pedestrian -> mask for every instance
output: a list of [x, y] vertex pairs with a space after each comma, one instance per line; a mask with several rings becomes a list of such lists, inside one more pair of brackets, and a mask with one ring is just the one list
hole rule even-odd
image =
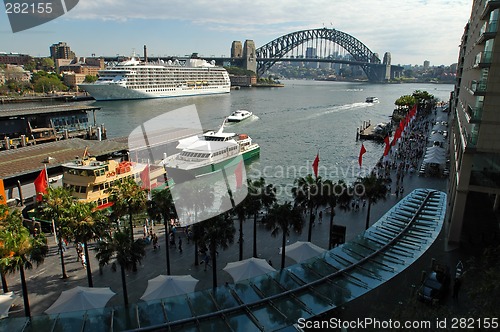
[[182, 240], [180, 236], [179, 235], [179, 240], [178, 244], [179, 242], [178, 246], [179, 252], [182, 253]]
[[207, 270], [207, 266], [210, 266], [210, 255], [208, 254], [208, 250], [205, 256], [204, 261], [205, 265], [204, 270], [205, 271]]
[[319, 211], [319, 216], [318, 214], [319, 220], [319, 224], [321, 224], [322, 223], [323, 213], [322, 211]]
[[458, 296], [461, 285], [461, 278], [456, 278], [454, 279], [453, 292], [453, 296], [452, 294], [453, 299], [454, 299], [458, 300]]
[[153, 245], [153, 249], [155, 252], [158, 247], [158, 238], [156, 234], [157, 233], [153, 233], [152, 240]]

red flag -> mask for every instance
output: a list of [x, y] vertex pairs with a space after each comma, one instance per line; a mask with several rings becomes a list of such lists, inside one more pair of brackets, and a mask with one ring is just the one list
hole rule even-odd
[[243, 181], [243, 161], [240, 161], [236, 167], [235, 172], [234, 170], [236, 181], [236, 189], [238, 189], [242, 187]]
[[359, 155], [358, 160], [358, 161], [360, 168], [362, 165], [362, 157], [365, 152], [366, 154], [366, 150], [363, 143], [362, 144]]
[[391, 144], [390, 146], [389, 135], [386, 135], [384, 139], [385, 144], [385, 148], [383, 156], [387, 156], [390, 150]]
[[318, 153], [312, 164], [313, 171], [316, 178], [318, 177], [318, 168], [320, 159], [319, 158], [319, 153]]
[[149, 190], [151, 185], [150, 174], [150, 168], [149, 164], [148, 164], [140, 174], [140, 176], [142, 183], [142, 188], [145, 189]]
[[47, 178], [47, 173], [45, 168], [44, 168], [37, 177], [34, 182], [36, 194], [36, 201], [38, 202], [42, 201], [43, 197], [42, 196], [43, 194], [47, 194], [48, 183]]

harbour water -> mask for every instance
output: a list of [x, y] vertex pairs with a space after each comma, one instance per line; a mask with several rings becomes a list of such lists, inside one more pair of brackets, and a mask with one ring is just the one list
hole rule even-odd
[[[215, 96], [123, 101], [96, 102], [92, 104], [103, 108], [97, 114], [97, 122], [105, 124], [108, 129], [108, 137], [126, 136], [136, 127], [146, 121], [166, 112], [190, 105], [195, 105], [199, 115], [203, 129], [217, 129], [231, 112], [238, 109], [245, 109], [254, 113], [253, 117], [241, 123], [231, 124], [226, 127], [227, 132], [248, 133], [261, 147], [260, 158], [247, 166], [247, 176], [254, 178], [262, 176], [269, 182], [280, 188], [280, 197], [286, 197], [295, 179], [313, 172], [311, 164], [319, 150], [320, 157], [319, 172], [322, 177], [334, 180], [343, 179], [350, 183], [361, 173], [370, 171], [383, 153], [383, 144], [371, 141], [363, 141], [367, 151], [363, 157], [363, 166], [361, 170], [357, 162], [362, 141], [356, 141], [356, 128], [361, 126], [363, 122], [370, 120], [372, 124], [389, 121], [394, 108], [394, 102], [399, 96], [411, 94], [416, 90], [428, 91], [441, 101], [448, 101], [454, 85], [420, 84], [375, 84], [344, 82], [290, 80], [284, 82], [285, 88], [254, 88], [234, 90], [229, 94]], [[380, 103], [366, 103], [365, 99], [369, 96], [379, 97]]]

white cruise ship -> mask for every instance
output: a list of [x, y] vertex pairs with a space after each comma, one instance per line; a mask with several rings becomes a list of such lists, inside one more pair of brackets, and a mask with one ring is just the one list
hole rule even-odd
[[210, 63], [202, 59], [187, 59], [185, 65], [181, 65], [178, 60], [165, 62], [149, 62], [145, 63], [132, 56], [131, 59], [99, 71], [99, 79], [94, 83], [87, 83], [79, 84], [79, 88], [85, 90], [98, 101], [108, 100], [159, 98], [189, 96], [229, 93], [230, 89], [230, 81], [228, 73], [224, 68], [216, 66], [214, 62]]

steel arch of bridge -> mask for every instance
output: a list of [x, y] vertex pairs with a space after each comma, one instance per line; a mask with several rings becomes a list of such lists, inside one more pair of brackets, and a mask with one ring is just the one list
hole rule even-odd
[[284, 56], [295, 48], [311, 40], [322, 39], [333, 42], [342, 47], [353, 56], [355, 60], [363, 69], [370, 80], [377, 80], [376, 74], [373, 69], [373, 65], [381, 63], [380, 59], [369, 48], [356, 38], [344, 32], [335, 29], [319, 28], [321, 29], [306, 30], [294, 32], [277, 38], [261, 47], [256, 50], [256, 57], [264, 60], [258, 62], [257, 67], [257, 73], [260, 77], [274, 64], [284, 58]]

